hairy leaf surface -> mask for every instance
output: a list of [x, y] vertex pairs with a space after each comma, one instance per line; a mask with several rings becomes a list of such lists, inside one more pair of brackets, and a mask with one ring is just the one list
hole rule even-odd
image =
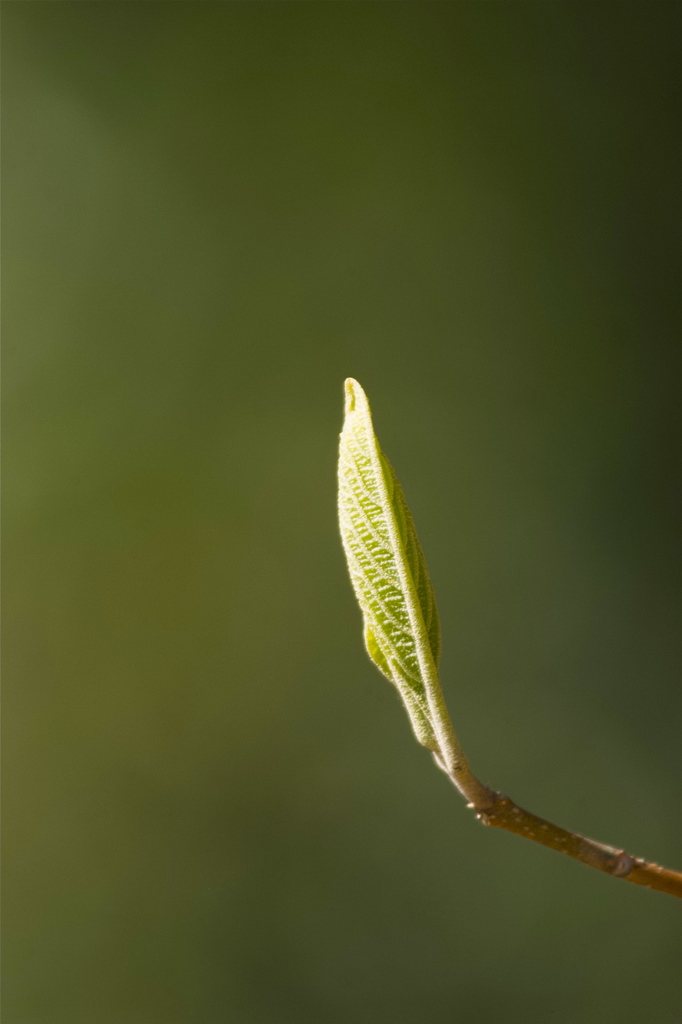
[[425, 560], [402, 489], [375, 436], [368, 402], [364, 391], [356, 381], [348, 379], [345, 385], [346, 400], [344, 424], [340, 440], [339, 471], [339, 518], [342, 539], [352, 583], [363, 614], [365, 645], [370, 657], [381, 671], [399, 690], [418, 740], [431, 750], [439, 750], [425, 689], [425, 679], [437, 680], [437, 667], [440, 654], [440, 628], [434, 593]]

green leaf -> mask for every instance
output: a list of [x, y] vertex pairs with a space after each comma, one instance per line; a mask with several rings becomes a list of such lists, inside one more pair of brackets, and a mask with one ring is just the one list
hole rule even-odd
[[[441, 752], [439, 738], [451, 729], [444, 706], [437, 671], [441, 642], [439, 621], [435, 598], [426, 563], [402, 489], [392, 468], [380, 449], [373, 427], [369, 405], [364, 391], [356, 381], [348, 379], [345, 384], [345, 418], [340, 440], [339, 467], [339, 517], [341, 534], [351, 579], [363, 615], [365, 644], [370, 657], [383, 674], [397, 687], [407, 710], [417, 739], [430, 750]], [[438, 722], [444, 715], [447, 723]]]

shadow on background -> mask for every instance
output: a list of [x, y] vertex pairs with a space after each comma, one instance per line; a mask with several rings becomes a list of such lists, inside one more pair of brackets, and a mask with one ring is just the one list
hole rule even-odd
[[282, 1024], [290, 1022], [674, 1024], [679, 1018], [680, 909], [671, 898], [627, 887], [527, 843], [479, 828], [413, 738], [395, 695], [366, 659], [335, 527], [334, 475], [344, 376], [357, 376], [372, 400], [378, 434], [405, 487], [433, 573], [444, 627], [443, 681], [456, 723], [477, 774], [540, 814], [638, 854], [682, 867], [679, 757], [681, 556], [679, 4], [416, 3], [47, 3], [5, 4], [5, 318], [6, 1006], [7, 1024]]

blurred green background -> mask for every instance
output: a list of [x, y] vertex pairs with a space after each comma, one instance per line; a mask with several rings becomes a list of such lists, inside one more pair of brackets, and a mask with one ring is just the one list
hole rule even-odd
[[5, 1019], [10, 1024], [294, 1024], [679, 1023], [680, 908], [673, 899], [615, 881], [510, 835], [481, 828], [414, 740], [396, 696], [366, 658], [335, 525], [335, 458], [344, 376], [355, 375], [369, 392], [379, 436], [406, 489], [432, 570], [444, 627], [443, 687], [477, 774], [535, 812], [643, 856], [682, 868], [680, 745], [682, 634], [680, 336], [681, 7], [679, 3], [334, 3], [4, 3], [5, 647]]

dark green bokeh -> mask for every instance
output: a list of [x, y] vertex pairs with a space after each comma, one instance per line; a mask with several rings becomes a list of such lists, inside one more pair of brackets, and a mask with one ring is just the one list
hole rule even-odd
[[366, 658], [334, 523], [334, 464], [344, 376], [355, 375], [369, 392], [379, 436], [406, 489], [433, 572], [444, 629], [443, 681], [457, 727], [477, 773], [541, 815], [672, 866], [682, 867], [679, 752], [682, 574], [680, 539], [680, 7], [679, 3], [5, 3], [5, 523], [6, 749], [5, 1020], [10, 1024], [297, 1024], [301, 1022], [674, 1024], [679, 1018], [680, 908], [673, 899], [616, 882], [512, 836], [481, 828], [414, 740], [395, 695]]

